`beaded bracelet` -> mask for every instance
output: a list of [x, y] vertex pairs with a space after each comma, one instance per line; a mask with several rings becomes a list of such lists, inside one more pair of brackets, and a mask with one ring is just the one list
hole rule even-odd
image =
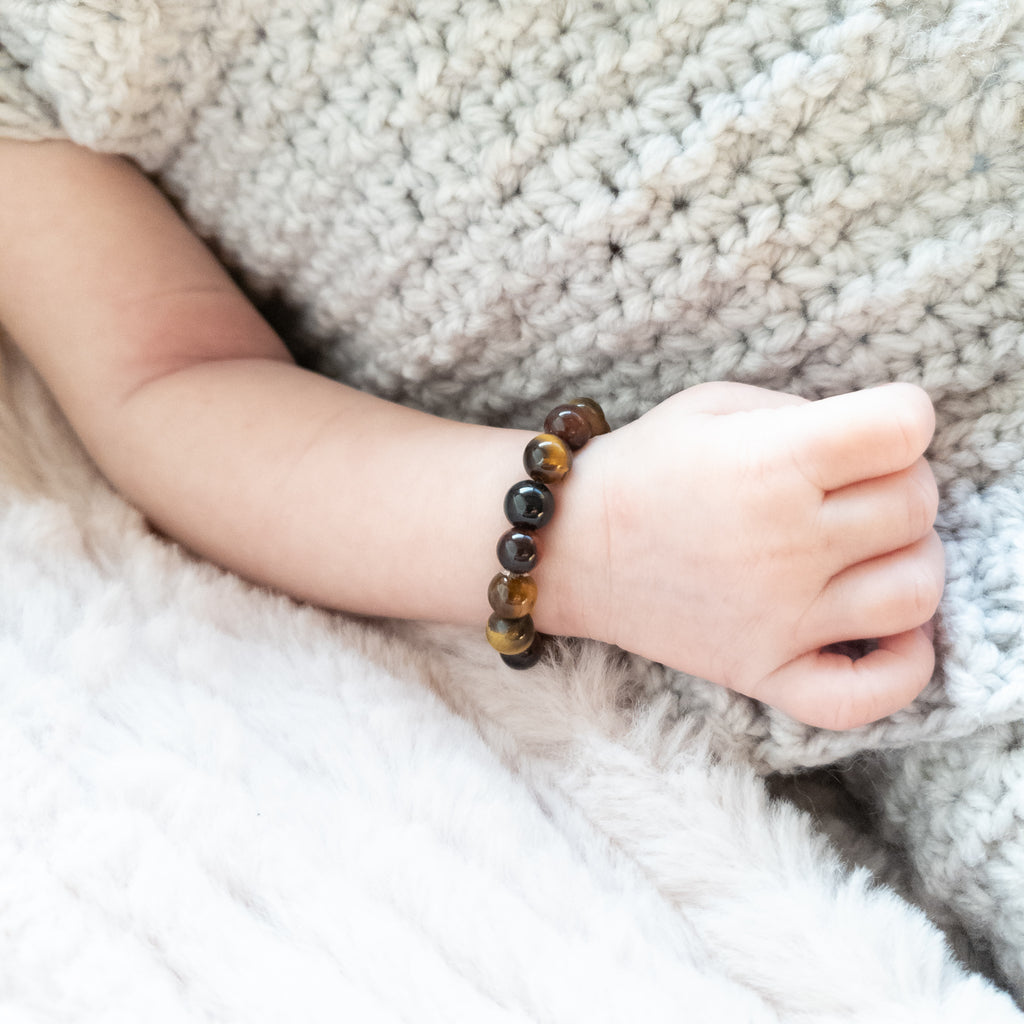
[[551, 519], [555, 505], [554, 496], [547, 485], [564, 479], [571, 469], [574, 451], [583, 447], [590, 438], [610, 431], [602, 409], [592, 398], [579, 398], [554, 408], [545, 419], [544, 430], [527, 444], [523, 458], [524, 466], [530, 478], [514, 485], [505, 496], [504, 512], [512, 527], [498, 540], [497, 555], [503, 570], [493, 577], [488, 588], [488, 599], [493, 612], [486, 626], [487, 639], [508, 666], [518, 669], [531, 668], [541, 657], [544, 637], [536, 632], [531, 614], [537, 597], [537, 586], [530, 573], [540, 559], [536, 531]]

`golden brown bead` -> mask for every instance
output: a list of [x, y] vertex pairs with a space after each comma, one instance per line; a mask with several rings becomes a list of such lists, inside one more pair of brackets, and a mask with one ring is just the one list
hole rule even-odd
[[591, 436], [597, 436], [611, 432], [601, 406], [594, 399], [587, 397], [580, 397], [571, 400], [568, 405], [578, 409], [587, 421], [591, 429]]
[[488, 588], [488, 600], [495, 614], [503, 618], [512, 619], [519, 618], [532, 613], [537, 597], [537, 584], [530, 575], [520, 575], [516, 576], [505, 573], [499, 573], [493, 577]]
[[567, 475], [572, 465], [572, 453], [567, 443], [555, 434], [542, 433], [531, 439], [524, 452], [523, 463], [527, 473], [532, 479], [546, 484], [559, 481]]
[[577, 450], [583, 447], [591, 437], [590, 425], [580, 409], [567, 404], [563, 404], [554, 408], [545, 419], [544, 426], [545, 432], [558, 436], [567, 443], [572, 450]]
[[510, 619], [494, 614], [488, 620], [486, 631], [488, 641], [493, 648], [501, 654], [510, 655], [521, 654], [529, 649], [535, 637], [535, 630], [532, 618], [528, 615], [518, 618]]

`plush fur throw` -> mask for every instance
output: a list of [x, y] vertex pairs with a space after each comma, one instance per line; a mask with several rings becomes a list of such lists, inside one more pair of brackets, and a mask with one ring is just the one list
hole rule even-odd
[[1024, 398], [1024, 0], [610, 0], [585, 4], [482, 0], [87, 0], [1, 0], [0, 133], [23, 138], [63, 137], [130, 157], [150, 172], [268, 309], [301, 359], [364, 389], [453, 417], [528, 426], [566, 392], [591, 391], [619, 422], [698, 380], [731, 379], [818, 396], [901, 378], [928, 389], [940, 419], [933, 450], [949, 569], [936, 678], [916, 705], [886, 721], [845, 735], [815, 731], [703, 682], [597, 647], [567, 645], [557, 664], [510, 683], [475, 633], [331, 617], [250, 589], [160, 540], [98, 480], [29, 373], [8, 355], [2, 426], [0, 661], [5, 794], [0, 948], [14, 1020], [669, 1020], [687, 1008], [703, 1021], [1015, 1020], [1012, 1003], [953, 966], [939, 934], [902, 900], [844, 869], [790, 803], [771, 803], [757, 775], [843, 762], [840, 770], [776, 786], [811, 810], [844, 851], [925, 908], [963, 957], [1024, 999], [1024, 811]]

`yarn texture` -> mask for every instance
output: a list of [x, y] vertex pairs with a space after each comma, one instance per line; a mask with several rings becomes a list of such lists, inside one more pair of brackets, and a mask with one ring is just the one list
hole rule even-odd
[[[0, 0], [0, 135], [29, 139], [62, 138], [131, 158], [152, 176], [282, 328], [299, 361], [369, 392], [452, 418], [529, 427], [567, 394], [592, 393], [615, 423], [636, 417], [675, 391], [706, 380], [731, 380], [820, 397], [900, 379], [921, 385], [934, 400], [938, 425], [930, 456], [939, 484], [949, 579], [939, 619], [937, 675], [916, 704], [884, 721], [842, 735], [812, 729], [711, 684], [606, 651], [588, 651], [592, 671], [616, 678], [616, 692], [653, 701], [661, 730], [696, 728], [715, 757], [759, 773], [814, 767], [857, 755], [859, 769], [845, 781], [883, 822], [879, 838], [909, 872], [911, 892], [941, 924], [994, 951], [989, 967], [1024, 999], [1024, 905], [1005, 898], [1002, 874], [978, 855], [974, 836], [987, 834], [1009, 864], [1024, 861], [1007, 795], [1024, 785], [1017, 735], [1024, 704], [1024, 0], [596, 0], [586, 3], [527, 0], [85, 0]], [[522, 740], [531, 694], [472, 691], [451, 679], [478, 672], [475, 643], [454, 632], [446, 639], [409, 641], [446, 666], [449, 704]], [[946, 842], [946, 808], [963, 787], [953, 842]]]

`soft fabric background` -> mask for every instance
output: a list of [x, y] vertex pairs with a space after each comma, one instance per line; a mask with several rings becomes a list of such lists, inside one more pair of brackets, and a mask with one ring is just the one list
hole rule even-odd
[[[0, 131], [22, 138], [62, 137], [129, 156], [151, 173], [276, 320], [300, 359], [368, 390], [458, 418], [533, 426], [554, 399], [589, 390], [619, 423], [699, 379], [733, 379], [817, 396], [902, 378], [927, 388], [940, 421], [933, 449], [949, 569], [936, 678], [916, 705], [882, 723], [842, 735], [815, 731], [708, 684], [601, 649], [568, 647], [560, 664], [510, 681], [475, 633], [330, 618], [246, 588], [155, 538], [97, 479], [30, 378], [8, 360], [4, 432], [2, 664], [7, 858], [9, 1005], [30, 1019], [138, 1019], [141, 1006], [168, 1007], [169, 1019], [272, 1019], [289, 1000], [350, 1007], [358, 1019], [487, 1019], [486, 1014], [572, 1020], [580, 1006], [613, 1021], [646, 992], [653, 1020], [699, 998], [724, 1020], [1000, 1019], [983, 988], [948, 967], [939, 941], [905, 905], [842, 874], [804, 819], [768, 803], [757, 774], [843, 762], [841, 770], [780, 783], [848, 852], [926, 907], [966, 958], [1024, 997], [1021, 823], [1024, 582], [1024, 1], [678, 0], [596, 2], [169, 0], [0, 0]], [[286, 986], [283, 963], [308, 979]]]

